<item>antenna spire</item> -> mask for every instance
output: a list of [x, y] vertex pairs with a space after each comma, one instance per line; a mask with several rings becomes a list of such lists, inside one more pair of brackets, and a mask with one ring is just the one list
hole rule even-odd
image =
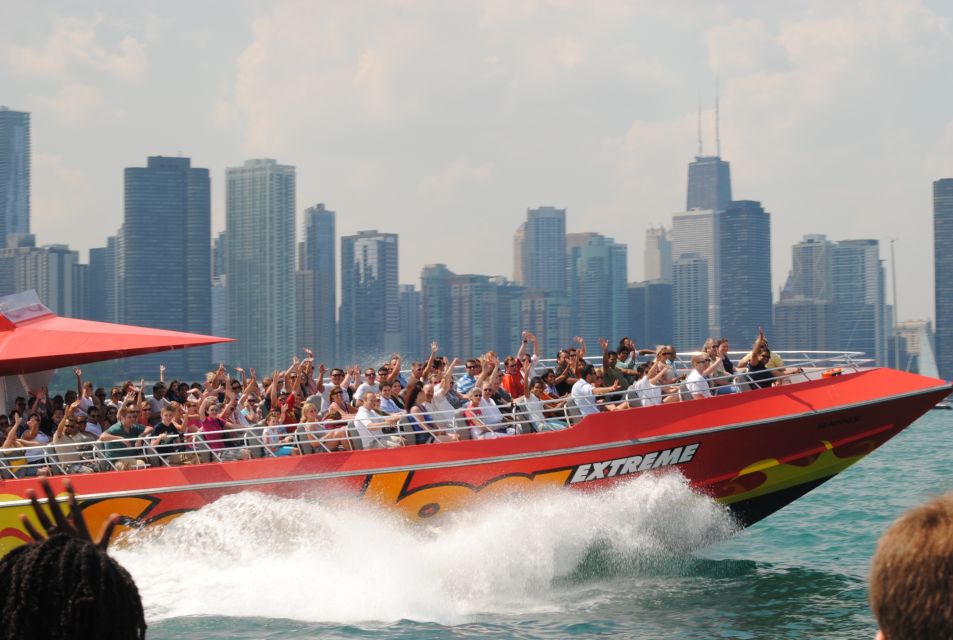
[[719, 105], [719, 89], [718, 80], [716, 77], [715, 106], [715, 127], [716, 149], [716, 156], [720, 158], [721, 155], [720, 140]]
[[702, 107], [701, 94], [699, 90], [698, 99], [698, 155], [699, 157], [703, 156], [702, 127]]

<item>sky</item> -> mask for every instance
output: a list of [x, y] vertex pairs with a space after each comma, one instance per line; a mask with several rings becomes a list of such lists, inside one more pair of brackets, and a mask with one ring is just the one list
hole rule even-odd
[[[528, 208], [549, 205], [567, 209], [567, 231], [597, 231], [629, 245], [629, 281], [642, 279], [645, 228], [665, 223], [684, 208], [688, 165], [698, 148], [698, 106], [701, 99], [704, 153], [714, 153], [714, 86], [719, 85], [721, 154], [731, 164], [734, 199], [760, 200], [772, 216], [772, 277], [776, 295], [790, 268], [791, 245], [806, 234], [879, 239], [885, 261], [895, 240], [900, 319], [933, 317], [932, 181], [953, 175], [953, 3], [909, 0], [738, 2], [397, 1], [360, 2], [213, 0], [198, 2], [0, 1], [0, 104], [33, 113], [32, 229], [39, 244], [65, 243], [82, 252], [100, 245], [123, 224], [123, 168], [144, 165], [149, 155], [182, 155], [212, 172], [213, 230], [224, 230], [224, 169], [261, 156], [297, 167], [299, 232], [303, 209], [320, 202], [336, 212], [339, 236], [370, 228], [400, 234], [400, 282], [418, 284], [422, 265], [442, 262], [458, 273], [512, 274], [512, 235]], [[157, 237], [157, 264], [167, 258]]]

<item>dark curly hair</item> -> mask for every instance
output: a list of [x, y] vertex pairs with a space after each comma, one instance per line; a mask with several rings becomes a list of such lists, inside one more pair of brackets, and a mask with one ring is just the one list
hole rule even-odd
[[128, 572], [104, 551], [92, 543], [64, 534], [56, 534], [43, 541], [31, 543], [15, 548], [0, 560], [0, 639], [41, 639], [93, 638], [97, 640], [144, 639], [147, 626], [138, 589]]

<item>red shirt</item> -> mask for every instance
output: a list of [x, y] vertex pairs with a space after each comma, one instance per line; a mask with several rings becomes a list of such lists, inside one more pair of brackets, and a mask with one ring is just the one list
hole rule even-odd
[[513, 373], [508, 372], [503, 375], [501, 385], [510, 395], [514, 399], [525, 395], [525, 389], [523, 379], [522, 364], [517, 362], [517, 371]]

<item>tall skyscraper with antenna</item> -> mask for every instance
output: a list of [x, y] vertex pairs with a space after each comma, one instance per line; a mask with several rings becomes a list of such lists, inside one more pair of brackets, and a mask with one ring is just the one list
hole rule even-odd
[[715, 103], [715, 137], [716, 153], [712, 156], [706, 156], [703, 151], [701, 117], [701, 106], [699, 102], [698, 154], [688, 167], [687, 205], [685, 210], [701, 209], [717, 211], [725, 211], [732, 199], [730, 173], [730, 164], [720, 158], [720, 125], [718, 97], [716, 94]]

